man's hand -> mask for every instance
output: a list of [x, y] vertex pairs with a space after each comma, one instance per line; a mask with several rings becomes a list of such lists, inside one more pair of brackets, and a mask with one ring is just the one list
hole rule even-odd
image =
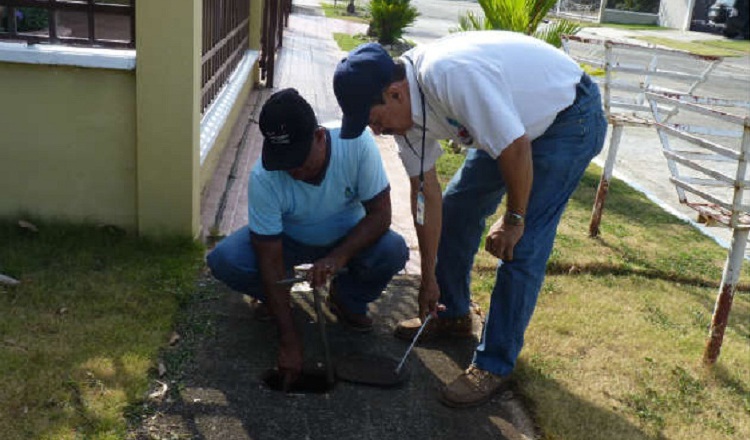
[[509, 261], [513, 260], [513, 250], [515, 246], [521, 238], [524, 232], [524, 225], [514, 225], [506, 224], [503, 216], [492, 225], [485, 240], [485, 250], [494, 256], [504, 261]]
[[282, 381], [282, 390], [287, 392], [298, 379], [301, 375], [303, 362], [303, 346], [297, 334], [290, 336], [282, 336], [277, 362], [279, 371]]
[[346, 264], [338, 258], [330, 256], [326, 256], [314, 262], [312, 267], [307, 276], [312, 288], [317, 288], [325, 285], [326, 281], [333, 278]]
[[440, 289], [434, 276], [428, 277], [423, 276], [422, 279], [419, 290], [418, 298], [419, 310], [419, 317], [423, 322], [428, 314], [432, 314], [436, 316], [438, 309], [438, 301], [440, 297]]

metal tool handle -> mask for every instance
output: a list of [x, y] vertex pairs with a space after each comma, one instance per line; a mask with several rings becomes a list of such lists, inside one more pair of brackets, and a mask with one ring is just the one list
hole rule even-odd
[[327, 278], [325, 285], [321, 288], [313, 289], [314, 306], [317, 317], [318, 325], [324, 350], [326, 369], [326, 376], [328, 384], [331, 385], [334, 383], [334, 373], [329, 344], [328, 341], [326, 327], [326, 319], [322, 307], [322, 296], [320, 290], [323, 289], [327, 295], [330, 288], [331, 279]]
[[423, 331], [427, 324], [433, 316], [432, 314], [428, 314], [425, 320], [422, 324], [411, 342], [410, 346], [409, 346], [395, 370], [395, 374], [399, 374], [401, 369], [403, 366], [408, 356], [412, 350], [419, 337]]

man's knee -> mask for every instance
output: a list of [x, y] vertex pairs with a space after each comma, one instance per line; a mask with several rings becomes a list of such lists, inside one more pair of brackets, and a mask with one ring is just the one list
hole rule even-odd
[[213, 277], [235, 290], [241, 293], [247, 294], [259, 299], [263, 296], [260, 288], [259, 277], [256, 271], [251, 270], [244, 268], [231, 258], [230, 258], [224, 247], [218, 246], [208, 254], [206, 261]]
[[369, 269], [382, 275], [393, 276], [404, 268], [409, 258], [409, 250], [404, 238], [399, 234], [392, 231], [388, 231], [381, 240], [380, 246], [382, 254], [380, 258], [376, 259], [375, 264]]

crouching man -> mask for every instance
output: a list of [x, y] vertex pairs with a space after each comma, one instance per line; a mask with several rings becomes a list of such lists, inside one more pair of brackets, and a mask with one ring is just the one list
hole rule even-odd
[[341, 139], [337, 130], [320, 126], [310, 105], [293, 89], [284, 89], [272, 95], [261, 109], [259, 124], [264, 140], [261, 159], [251, 171], [248, 190], [249, 224], [221, 241], [208, 256], [208, 263], [213, 275], [233, 289], [256, 298], [267, 305], [278, 327], [280, 344], [277, 363], [284, 384], [290, 384], [300, 376], [303, 362], [302, 339], [292, 320], [289, 286], [281, 286], [276, 283], [287, 277], [297, 264], [312, 263], [309, 278], [314, 288], [322, 285], [328, 277], [338, 274], [333, 280], [328, 305], [341, 322], [355, 330], [363, 332], [372, 330], [372, 319], [367, 316], [368, 304], [377, 299], [394, 275], [404, 267], [409, 255], [404, 238], [390, 230], [391, 216], [390, 188], [378, 149], [369, 131], [354, 139]]

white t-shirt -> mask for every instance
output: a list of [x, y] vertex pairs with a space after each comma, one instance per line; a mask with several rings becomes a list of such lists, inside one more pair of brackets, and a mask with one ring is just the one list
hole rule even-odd
[[424, 171], [431, 169], [442, 153], [438, 140], [451, 139], [469, 147], [483, 149], [495, 159], [510, 143], [526, 133], [532, 140], [542, 135], [552, 123], [559, 112], [572, 104], [575, 99], [576, 87], [583, 73], [578, 64], [560, 50], [538, 39], [514, 32], [498, 31], [479, 31], [453, 34], [430, 44], [415, 47], [402, 55], [410, 88], [412, 118], [415, 125], [407, 134], [411, 146], [400, 136], [395, 136], [399, 149], [399, 153], [409, 176], [419, 175], [423, 117], [419, 85], [424, 93], [427, 114]]

